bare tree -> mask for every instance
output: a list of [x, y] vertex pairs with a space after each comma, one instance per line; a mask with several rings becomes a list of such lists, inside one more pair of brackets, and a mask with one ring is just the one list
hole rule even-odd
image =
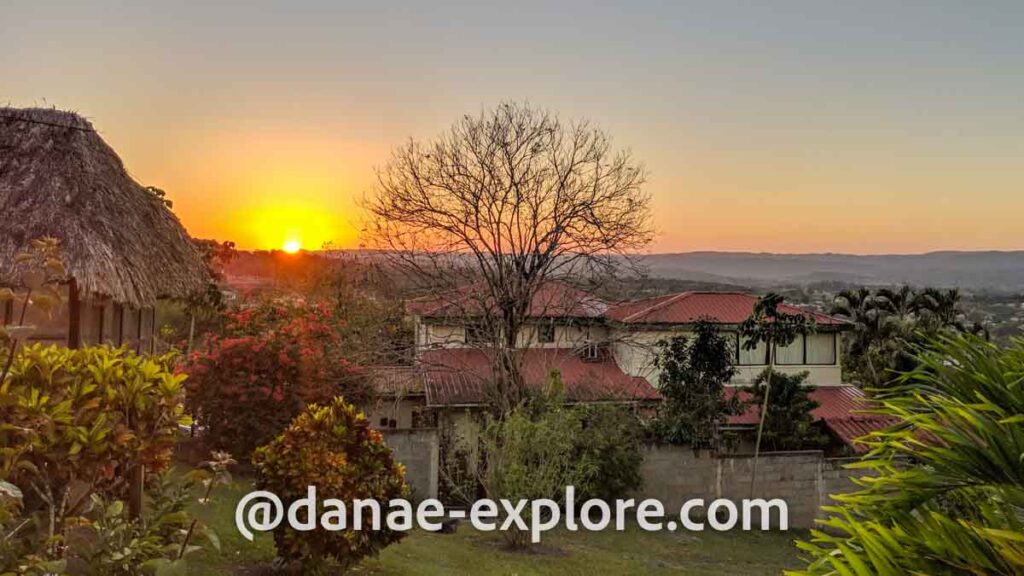
[[547, 111], [524, 104], [506, 103], [476, 116], [464, 116], [448, 132], [430, 142], [411, 141], [394, 151], [391, 161], [378, 171], [378, 186], [365, 204], [370, 218], [365, 230], [367, 247], [375, 249], [409, 281], [466, 317], [474, 318], [474, 337], [485, 342], [494, 354], [496, 399], [502, 411], [521, 399], [524, 385], [515, 358], [518, 338], [535, 295], [547, 280], [560, 279], [578, 280], [606, 275], [628, 262], [628, 256], [651, 240], [649, 196], [642, 188], [646, 173], [627, 151], [614, 150], [608, 135], [584, 120], [565, 122]]

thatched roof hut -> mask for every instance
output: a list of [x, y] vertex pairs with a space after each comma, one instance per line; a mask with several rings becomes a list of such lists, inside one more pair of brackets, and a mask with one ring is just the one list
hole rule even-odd
[[56, 110], [0, 108], [0, 283], [14, 283], [13, 257], [37, 237], [52, 236], [61, 240], [67, 270], [82, 291], [108, 295], [116, 301], [136, 307], [150, 306], [161, 296], [183, 296], [202, 286], [206, 279], [206, 268], [182, 225], [161, 200], [130, 177], [116, 153], [103, 140], [88, 121], [73, 113]]
[[15, 286], [19, 283], [13, 256], [25, 249], [33, 239], [49, 235], [60, 240], [70, 283], [79, 295], [103, 297], [118, 305], [137, 310], [151, 308], [159, 297], [182, 297], [203, 286], [208, 279], [205, 264], [180, 222], [163, 201], [132, 178], [113, 149], [107, 145], [88, 121], [74, 113], [50, 109], [19, 109], [0, 106], [0, 285]]

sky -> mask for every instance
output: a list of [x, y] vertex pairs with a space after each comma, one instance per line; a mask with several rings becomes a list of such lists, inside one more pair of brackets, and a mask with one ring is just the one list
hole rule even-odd
[[192, 236], [235, 241], [241, 248], [279, 248], [289, 241], [313, 249], [328, 241], [345, 248], [358, 246], [359, 199], [373, 191], [376, 170], [403, 141], [435, 137], [460, 117], [508, 100], [527, 101], [569, 118], [589, 118], [642, 161], [648, 170], [656, 237], [649, 252], [724, 251], [911, 253], [948, 249], [1024, 249], [1024, 2], [641, 2], [339, 2], [110, 2], [70, 3], [0, 0], [0, 105], [70, 108], [89, 118], [139, 182], [162, 188]]

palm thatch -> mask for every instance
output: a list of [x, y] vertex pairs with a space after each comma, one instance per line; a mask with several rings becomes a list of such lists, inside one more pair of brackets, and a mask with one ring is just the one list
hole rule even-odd
[[160, 297], [182, 297], [202, 286], [208, 279], [205, 265], [183, 226], [162, 200], [131, 178], [114, 150], [106, 144], [88, 121], [73, 113], [51, 109], [19, 109], [0, 106], [0, 285], [15, 286], [18, 279], [13, 256], [25, 249], [33, 239], [49, 235], [61, 240], [67, 272], [84, 294], [96, 293], [112, 297], [115, 301], [138, 308], [150, 306]]

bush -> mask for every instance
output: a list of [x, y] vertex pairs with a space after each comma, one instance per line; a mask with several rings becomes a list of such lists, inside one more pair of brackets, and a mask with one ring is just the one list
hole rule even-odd
[[[174, 511], [158, 505], [150, 515], [137, 518], [141, 513], [144, 472], [158, 473], [168, 469], [179, 425], [191, 423], [182, 406], [184, 376], [171, 373], [169, 357], [142, 357], [128, 350], [96, 347], [75, 350], [35, 345], [21, 348], [0, 388], [0, 484], [6, 497], [0, 498], [0, 538], [5, 542], [0, 548], [0, 570], [16, 567], [19, 574], [68, 570], [77, 573], [132, 574], [142, 561], [166, 554], [163, 546], [179, 535], [173, 524], [183, 522], [181, 504]], [[77, 566], [106, 566], [102, 571], [71, 570]], [[164, 532], [146, 532], [159, 526]], [[126, 511], [125, 499], [133, 510]]]
[[185, 367], [189, 376], [187, 405], [202, 427], [203, 440], [210, 446], [247, 458], [255, 448], [273, 439], [308, 403], [325, 403], [340, 394], [356, 403], [368, 398], [369, 390], [363, 372], [344, 360], [340, 353], [342, 343], [328, 309], [321, 305], [291, 305], [264, 303], [227, 314], [225, 334], [208, 336], [202, 350], [193, 353]]
[[700, 319], [694, 326], [692, 337], [676, 336], [659, 342], [656, 363], [660, 371], [658, 388], [664, 399], [650, 428], [656, 439], [675, 444], [688, 444], [695, 448], [721, 449], [725, 443], [720, 430], [728, 416], [739, 412], [739, 403], [735, 398], [726, 399], [725, 386], [736, 373], [733, 363], [734, 351], [729, 339], [721, 335], [715, 325]]
[[28, 498], [38, 498], [48, 505], [72, 513], [69, 490], [73, 485], [85, 485], [117, 499], [127, 497], [129, 472], [138, 464], [151, 472], [164, 471], [169, 465], [179, 426], [190, 424], [191, 420], [184, 412], [182, 383], [186, 376], [171, 373], [169, 357], [144, 357], [122, 348], [94, 347], [75, 350], [55, 346], [45, 347], [37, 344], [23, 348], [15, 359], [8, 377], [0, 389], [0, 476], [22, 488]]
[[404, 469], [393, 458], [380, 433], [370, 428], [367, 419], [354, 407], [339, 396], [326, 405], [309, 405], [276, 440], [256, 450], [252, 458], [257, 472], [257, 488], [275, 492], [287, 507], [296, 500], [307, 496], [307, 486], [317, 486], [319, 500], [337, 498], [346, 504], [346, 529], [338, 531], [315, 530], [307, 532], [295, 531], [283, 523], [273, 534], [278, 553], [284, 560], [304, 560], [304, 573], [317, 570], [325, 559], [333, 559], [345, 567], [352, 566], [364, 557], [376, 554], [386, 546], [404, 537], [404, 533], [388, 530], [353, 530], [352, 502], [357, 499], [374, 499], [381, 503], [383, 515], [390, 499], [409, 497], [410, 490], [404, 480]]
[[[548, 498], [560, 503], [564, 498], [565, 487], [575, 486], [578, 501], [591, 498], [614, 499], [640, 487], [640, 475], [642, 432], [639, 422], [629, 410], [614, 406], [566, 406], [563, 394], [557, 391], [531, 404], [514, 409], [502, 420], [488, 420], [480, 437], [486, 459], [483, 484], [489, 498], [511, 500]], [[513, 547], [526, 545], [526, 534], [513, 530], [504, 533]], [[529, 519], [530, 510], [525, 510], [523, 517]]]
[[630, 410], [620, 406], [598, 405], [589, 406], [583, 405], [574, 409], [581, 414], [583, 430], [575, 439], [576, 457], [588, 464], [586, 476], [575, 486], [581, 498], [596, 498], [608, 500], [622, 497], [639, 488], [643, 484], [640, 469], [643, 459], [643, 429], [636, 415]]
[[[815, 426], [812, 411], [820, 405], [809, 397], [809, 392], [814, 388], [804, 385], [809, 374], [805, 372], [791, 375], [772, 370], [768, 407], [764, 423], [763, 444], [773, 451], [780, 451], [819, 448], [827, 443], [827, 437]], [[765, 369], [755, 380], [752, 386], [746, 388], [751, 394], [750, 404], [759, 410], [764, 401], [765, 383], [769, 372]]]

